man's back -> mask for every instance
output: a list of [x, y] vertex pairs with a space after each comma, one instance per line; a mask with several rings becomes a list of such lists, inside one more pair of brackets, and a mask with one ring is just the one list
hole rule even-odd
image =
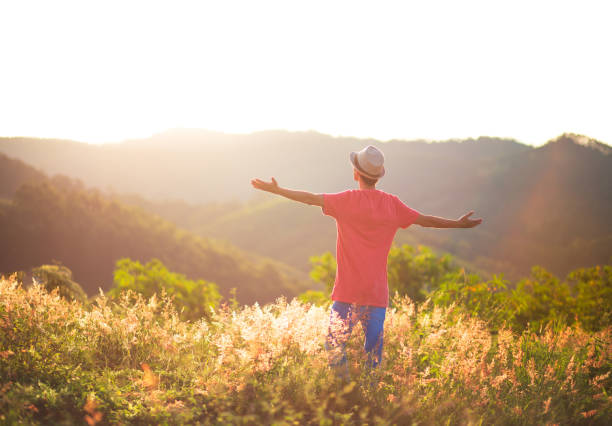
[[387, 257], [394, 235], [399, 227], [407, 227], [415, 221], [419, 213], [403, 204], [396, 196], [374, 189], [361, 189], [332, 194], [324, 194], [323, 213], [336, 218], [338, 231], [336, 252], [338, 266], [332, 300], [363, 305], [386, 307], [388, 302], [387, 269]]

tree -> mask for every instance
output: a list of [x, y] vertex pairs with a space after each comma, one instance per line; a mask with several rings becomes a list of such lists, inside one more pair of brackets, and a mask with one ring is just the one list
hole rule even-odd
[[332, 292], [335, 280], [337, 265], [336, 260], [332, 253], [328, 251], [319, 256], [312, 256], [309, 258], [312, 268], [310, 274], [310, 276], [314, 281], [325, 285], [326, 291], [329, 296]]
[[42, 265], [32, 269], [32, 273], [35, 279], [48, 291], [58, 290], [59, 295], [69, 300], [76, 300], [84, 303], [87, 299], [87, 296], [79, 284], [72, 280], [72, 271], [63, 265]]
[[398, 293], [401, 295], [408, 295], [413, 301], [424, 301], [428, 293], [438, 288], [446, 274], [458, 272], [458, 268], [453, 264], [451, 255], [436, 256], [429, 247], [419, 246], [416, 249], [412, 246], [405, 244], [404, 245], [391, 247], [388, 259], [388, 272], [389, 288], [390, 294]]
[[572, 292], [575, 296], [575, 313], [576, 317], [580, 322], [582, 327], [590, 331], [597, 331], [609, 326], [612, 322], [612, 265], [605, 265], [579, 269], [570, 273], [567, 278]]
[[568, 325], [574, 322], [575, 300], [571, 295], [569, 286], [566, 282], [562, 282], [550, 272], [540, 266], [533, 266], [530, 277], [522, 280], [518, 283], [516, 289], [512, 291], [512, 298], [516, 311], [514, 322], [518, 329], [525, 329], [529, 325], [531, 329], [536, 330], [546, 323], [555, 322]]
[[183, 319], [196, 320], [203, 317], [208, 319], [211, 314], [211, 309], [217, 306], [221, 298], [216, 284], [202, 280], [193, 281], [178, 273], [170, 272], [159, 259], [154, 259], [143, 265], [139, 262], [126, 258], [117, 261], [114, 276], [114, 284], [108, 294], [112, 297], [117, 297], [125, 290], [131, 290], [141, 294], [148, 299], [155, 294], [161, 295], [163, 291], [172, 298]]

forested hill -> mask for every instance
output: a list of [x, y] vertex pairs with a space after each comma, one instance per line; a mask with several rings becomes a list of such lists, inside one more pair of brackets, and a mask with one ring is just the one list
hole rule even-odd
[[[2, 156], [0, 160], [0, 170], [12, 169], [30, 183], [23, 184], [15, 193], [11, 201], [0, 204], [0, 273], [9, 273], [20, 270], [28, 271], [35, 266], [60, 261], [72, 270], [76, 281], [91, 295], [100, 287], [106, 291], [112, 285], [115, 262], [125, 256], [144, 262], [156, 257], [173, 270], [192, 277], [217, 283], [226, 297], [232, 287], [236, 287], [239, 301], [247, 303], [272, 301], [281, 294], [291, 297], [313, 285], [306, 282], [304, 274], [273, 260], [246, 253], [228, 244], [216, 243], [181, 230], [169, 222], [135, 207], [130, 207], [106, 198], [100, 191], [87, 189], [79, 182], [60, 175], [49, 179], [24, 164]], [[2, 180], [0, 188], [5, 194], [11, 190], [13, 183]]]

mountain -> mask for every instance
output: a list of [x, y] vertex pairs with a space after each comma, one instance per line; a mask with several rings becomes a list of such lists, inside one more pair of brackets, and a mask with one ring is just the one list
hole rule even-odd
[[612, 251], [612, 159], [609, 146], [581, 135], [565, 134], [537, 149], [508, 139], [484, 138], [438, 142], [377, 141], [333, 137], [314, 132], [267, 131], [246, 135], [234, 135], [194, 130], [174, 130], [145, 139], [104, 146], [85, 145], [74, 142], [25, 139], [0, 139], [0, 151], [8, 152], [47, 171], [62, 171], [101, 188], [111, 188], [121, 202], [126, 202], [127, 193], [135, 194], [129, 201], [203, 236], [227, 240], [246, 250], [282, 260], [304, 271], [308, 270], [308, 256], [334, 249], [335, 231], [333, 220], [322, 216], [320, 209], [297, 205], [254, 191], [249, 184], [250, 178], [275, 176], [282, 186], [318, 192], [335, 192], [355, 187], [347, 154], [371, 144], [383, 149], [387, 174], [378, 185], [380, 189], [397, 194], [404, 202], [423, 213], [455, 218], [471, 209], [485, 222], [474, 230], [435, 230], [413, 227], [397, 233], [396, 242], [422, 243], [453, 254], [480, 269], [491, 272], [505, 272], [509, 277], [525, 275], [533, 264], [541, 264], [561, 276], [574, 268], [609, 262]]
[[[493, 273], [502, 272], [512, 278], [524, 276], [534, 264], [541, 264], [561, 275], [574, 268], [610, 262], [612, 226], [611, 147], [580, 135], [564, 134], [539, 148], [524, 147], [512, 141], [487, 138], [439, 143], [395, 142], [382, 145], [386, 154], [388, 170], [400, 170], [404, 167], [411, 180], [420, 184], [400, 185], [398, 177], [384, 176], [384, 189], [397, 193], [407, 202], [425, 213], [456, 217], [468, 209], [473, 209], [485, 219], [485, 224], [473, 230], [434, 230], [415, 227], [397, 233], [396, 243], [425, 244], [452, 253], [478, 269]], [[276, 258], [305, 271], [309, 269], [308, 255], [334, 249], [335, 229], [332, 221], [322, 216], [319, 209], [299, 205], [274, 197], [261, 196], [246, 203], [232, 202], [197, 205], [181, 202], [166, 202], [144, 201], [134, 197], [129, 202], [141, 205], [200, 234], [231, 241], [244, 249]]]
[[[9, 273], [19, 270], [29, 270], [35, 266], [59, 261], [72, 270], [75, 281], [79, 282], [89, 295], [96, 294], [98, 287], [108, 291], [112, 283], [115, 262], [124, 256], [144, 262], [157, 257], [171, 269], [193, 278], [203, 279], [217, 283], [222, 294], [228, 296], [231, 288], [236, 287], [238, 300], [244, 303], [269, 302], [281, 295], [292, 297], [314, 286], [306, 280], [306, 275], [276, 261], [242, 251], [227, 243], [216, 242], [196, 236], [152, 214], [107, 198], [98, 190], [85, 188], [82, 183], [63, 176], [56, 176], [50, 179], [43, 176], [43, 181], [22, 184], [11, 200], [0, 205], [0, 273]], [[22, 164], [22, 175], [26, 181], [31, 180], [26, 166]], [[9, 164], [8, 160], [1, 158], [2, 164]]]
[[414, 236], [424, 243], [443, 248], [492, 272], [508, 271], [510, 275], [516, 277], [527, 273], [532, 265], [540, 264], [562, 276], [574, 268], [612, 262], [612, 156], [608, 145], [578, 135], [564, 134], [540, 147], [511, 154], [490, 162], [466, 179], [464, 188], [442, 201], [438, 211], [449, 211], [453, 203], [460, 203], [474, 210], [485, 219], [484, 224], [470, 232], [456, 230], [446, 233], [417, 229]]
[[444, 188], [451, 182], [463, 179], [484, 162], [505, 155], [531, 149], [514, 141], [485, 138], [474, 140], [439, 143], [392, 141], [384, 143], [376, 141], [351, 138], [336, 138], [314, 132], [267, 131], [244, 135], [234, 135], [194, 130], [175, 130], [156, 135], [148, 139], [128, 141], [119, 144], [91, 145], [70, 141], [11, 138], [0, 139], [0, 152], [27, 162], [51, 174], [61, 173], [80, 179], [87, 185], [123, 193], [137, 193], [147, 198], [160, 200], [173, 199], [197, 203], [240, 200], [248, 200], [254, 194], [248, 182], [255, 176], [268, 177], [274, 175], [285, 185], [306, 188], [315, 192], [331, 192], [340, 191], [354, 184], [347, 154], [368, 144], [378, 145], [386, 153], [388, 174], [382, 182], [382, 188], [410, 199]]

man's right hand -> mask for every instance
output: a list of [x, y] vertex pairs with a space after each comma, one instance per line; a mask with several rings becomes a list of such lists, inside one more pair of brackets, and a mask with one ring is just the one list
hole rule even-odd
[[272, 177], [270, 182], [267, 182], [260, 179], [252, 179], [251, 183], [254, 188], [280, 195], [291, 200], [311, 205], [323, 207], [324, 199], [323, 194], [314, 194], [309, 192], [292, 190], [280, 187], [274, 177]]
[[251, 183], [254, 188], [268, 192], [274, 193], [278, 193], [278, 189], [279, 187], [277, 182], [273, 176], [270, 183], [257, 178], [251, 180]]

